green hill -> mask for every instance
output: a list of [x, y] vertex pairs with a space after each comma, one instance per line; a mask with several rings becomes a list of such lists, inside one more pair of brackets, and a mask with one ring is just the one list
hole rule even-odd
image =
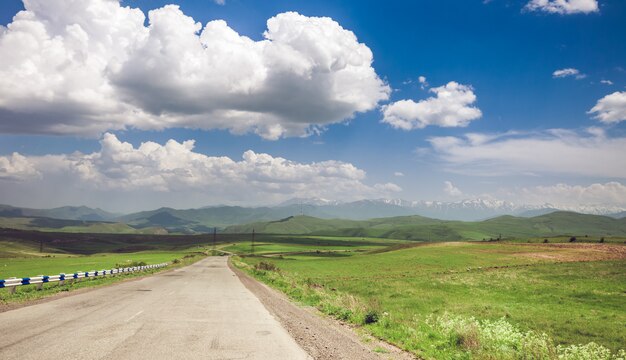
[[251, 233], [253, 228], [257, 233], [325, 235], [332, 236], [353, 236], [419, 240], [432, 241], [476, 240], [502, 238], [519, 238], [561, 236], [626, 236], [626, 220], [602, 216], [581, 214], [569, 212], [555, 212], [530, 218], [507, 216], [503, 216], [479, 222], [445, 221], [416, 216], [408, 216], [374, 219], [363, 221], [341, 220], [328, 220], [305, 216], [289, 217], [279, 221], [259, 222], [243, 225], [231, 226], [225, 229], [225, 233]]
[[84, 206], [66, 206], [49, 209], [36, 209], [16, 207], [8, 205], [0, 205], [0, 216], [5, 217], [42, 217], [67, 220], [98, 221], [111, 221], [118, 215], [110, 213], [98, 208], [91, 208]]
[[85, 233], [99, 233], [122, 234], [166, 234], [167, 230], [157, 227], [149, 227], [140, 229], [136, 229], [124, 223], [104, 222], [56, 219], [39, 217], [32, 218], [28, 217], [0, 217], [0, 228], [5, 228], [23, 230], [34, 230], [48, 232]]

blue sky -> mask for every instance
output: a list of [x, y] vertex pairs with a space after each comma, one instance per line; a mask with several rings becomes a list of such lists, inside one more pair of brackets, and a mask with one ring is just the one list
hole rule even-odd
[[[2, 55], [18, 54], [0, 62], [0, 73], [9, 74], [0, 97], [0, 203], [42, 207], [81, 203], [124, 211], [160, 206], [194, 207], [218, 203], [247, 204], [275, 203], [291, 197], [319, 197], [346, 200], [377, 197], [451, 201], [479, 197], [526, 203], [550, 202], [571, 206], [598, 205], [626, 207], [626, 60], [626, 2], [614, 0], [393, 1], [383, 4], [372, 1], [224, 1], [176, 1], [180, 12], [170, 12], [160, 32], [152, 30], [153, 37], [166, 36], [175, 19], [190, 17], [203, 28], [209, 22], [224, 19], [232, 31], [257, 44], [263, 41], [268, 19], [290, 11], [303, 17], [286, 17], [271, 43], [278, 49], [280, 35], [306, 34], [305, 38], [286, 40], [299, 55], [325, 61], [324, 52], [331, 47], [336, 65], [362, 56], [358, 75], [343, 75], [331, 67], [308, 78], [290, 73], [297, 66], [290, 63], [269, 84], [283, 88], [308, 89], [305, 96], [296, 91], [278, 90], [245, 99], [254, 89], [227, 96], [229, 85], [235, 88], [269, 67], [287, 52], [260, 56], [263, 66], [255, 68], [246, 52], [210, 60], [210, 53], [229, 54], [232, 39], [217, 31], [208, 41], [225, 41], [219, 47], [194, 59], [203, 63], [194, 71], [207, 75], [183, 97], [176, 79], [143, 69], [154, 55], [154, 45], [137, 34], [137, 48], [122, 49], [123, 39], [105, 51], [93, 44], [105, 30], [90, 27], [93, 12], [71, 5], [69, 0], [32, 0], [26, 3], [35, 21], [42, 25], [49, 40], [57, 36], [65, 50], [76, 47], [66, 27], [78, 22], [87, 34], [85, 48], [69, 55], [27, 46], [28, 41], [7, 41], [12, 34], [36, 30], [9, 26], [17, 12], [25, 8], [21, 1], [7, 0], [0, 3], [0, 24], [10, 27], [0, 33]], [[79, 70], [66, 71], [61, 58], [57, 68], [46, 66], [54, 60], [33, 61], [34, 71], [23, 64], [34, 57], [67, 56], [72, 65], [83, 70], [88, 59], [107, 59], [107, 66], [73, 80]], [[140, 143], [153, 142], [163, 147], [170, 138], [181, 144], [188, 139], [196, 140], [191, 153], [152, 156], [149, 149], [139, 150]], [[145, 14], [173, 2], [88, 0], [95, 7], [139, 8]], [[336, 106], [328, 81], [341, 86], [342, 96], [358, 94], [347, 110], [319, 110]], [[238, 163], [247, 150], [272, 157], [262, 163], [214, 164], [220, 156]], [[248, 109], [246, 102], [256, 102], [255, 113], [228, 115], [212, 112], [232, 102], [232, 110]], [[127, 158], [119, 154], [104, 160], [104, 133], [114, 135], [109, 151], [126, 151]], [[150, 31], [147, 18], [143, 29], [114, 24], [127, 33]], [[280, 135], [269, 135], [266, 122], [282, 126]], [[322, 40], [315, 38], [324, 27], [338, 30]], [[67, 94], [93, 94], [97, 100], [76, 100]], [[317, 28], [316, 17], [331, 17], [335, 25], [324, 23]], [[90, 113], [100, 105], [106, 110], [104, 115]], [[291, 94], [297, 112], [287, 109]], [[102, 104], [112, 97], [118, 98], [119, 104]], [[187, 43], [179, 40], [181, 59]], [[374, 63], [358, 47], [369, 49]], [[118, 50], [127, 52], [115, 57], [106, 55]], [[187, 173], [185, 182], [172, 174]], [[133, 119], [136, 112], [144, 112], [142, 120]], [[211, 73], [216, 60], [221, 71]], [[174, 52], [166, 61], [178, 61]]]

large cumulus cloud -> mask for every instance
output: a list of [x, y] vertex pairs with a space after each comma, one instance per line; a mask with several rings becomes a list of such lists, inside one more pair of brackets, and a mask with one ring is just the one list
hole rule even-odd
[[[99, 151], [87, 154], [78, 152], [67, 154], [36, 156], [25, 156], [15, 153], [9, 156], [0, 156], [0, 197], [10, 198], [15, 194], [19, 196], [21, 189], [37, 189], [47, 198], [53, 198], [59, 194], [85, 194], [89, 196], [124, 197], [124, 202], [131, 202], [130, 198], [143, 196], [153, 198], [177, 196], [186, 199], [196, 206], [223, 202], [249, 204], [282, 201], [292, 197], [316, 197], [346, 200], [385, 196], [402, 190], [393, 183], [366, 185], [366, 172], [349, 163], [333, 160], [308, 163], [302, 163], [249, 150], [238, 161], [224, 156], [210, 156], [194, 151], [194, 140], [180, 142], [171, 139], [164, 144], [145, 142], [136, 147], [129, 143], [121, 141], [113, 134], [105, 133], [100, 141], [101, 147]], [[160, 206], [168, 201], [159, 200]]]
[[372, 66], [373, 56], [369, 48], [334, 20], [323, 17], [307, 17], [293, 12], [283, 13], [269, 19], [262, 40], [256, 41], [239, 34], [222, 20], [211, 21], [203, 26], [182, 12], [178, 6], [170, 5], [148, 12], [148, 27], [142, 10], [121, 6], [118, 0], [24, 0], [25, 10], [18, 13], [7, 27], [0, 27], [0, 121], [0, 131], [16, 133], [44, 133], [96, 135], [107, 130], [124, 128], [157, 129], [184, 127], [207, 129], [227, 129], [234, 133], [254, 132], [268, 139], [305, 135], [374, 108], [389, 96], [390, 89], [378, 76]]

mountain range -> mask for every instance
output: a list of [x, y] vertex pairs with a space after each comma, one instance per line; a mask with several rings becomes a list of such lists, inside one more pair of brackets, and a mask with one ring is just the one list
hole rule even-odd
[[419, 216], [405, 216], [364, 220], [321, 219], [308, 216], [296, 216], [274, 221], [231, 226], [225, 229], [225, 233], [249, 234], [253, 232], [270, 234], [369, 237], [430, 241], [486, 240], [500, 239], [558, 237], [583, 237], [597, 240], [601, 237], [626, 237], [626, 218], [617, 219], [605, 216], [558, 211], [534, 217], [517, 217], [506, 215], [486, 220], [471, 222], [433, 219]]
[[519, 217], [534, 217], [562, 210], [601, 215], [606, 215], [618, 218], [626, 217], [626, 209], [617, 207], [596, 206], [572, 207], [560, 207], [549, 204], [539, 205], [519, 205], [504, 201], [487, 199], [471, 199], [454, 202], [424, 201], [409, 201], [398, 199], [363, 200], [351, 202], [344, 202], [315, 198], [296, 198], [273, 206], [253, 207], [229, 206], [223, 205], [206, 207], [195, 209], [175, 209], [166, 207], [123, 215], [112, 213], [96, 208], [67, 206], [50, 209], [36, 209], [15, 207], [7, 205], [0, 205], [0, 217], [9, 218], [23, 217], [100, 222], [122, 223], [137, 229], [160, 228], [170, 232], [193, 233], [212, 232], [214, 228], [223, 229], [233, 225], [275, 221], [291, 217], [304, 215], [321, 219], [361, 220], [405, 216], [418, 216], [442, 220], [479, 221], [504, 215], [511, 215]]

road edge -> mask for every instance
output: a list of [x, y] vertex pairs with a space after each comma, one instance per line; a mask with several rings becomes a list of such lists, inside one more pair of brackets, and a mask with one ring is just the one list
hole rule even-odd
[[233, 265], [229, 257], [228, 266], [236, 275], [246, 288], [254, 294], [266, 308], [308, 354], [317, 360], [344, 359], [370, 359], [374, 360], [387, 359], [397, 359], [402, 360], [417, 359], [417, 357], [395, 346], [373, 337], [365, 334], [358, 334], [353, 327], [324, 315], [315, 308], [298, 306], [289, 300], [286, 295], [253, 278]]

